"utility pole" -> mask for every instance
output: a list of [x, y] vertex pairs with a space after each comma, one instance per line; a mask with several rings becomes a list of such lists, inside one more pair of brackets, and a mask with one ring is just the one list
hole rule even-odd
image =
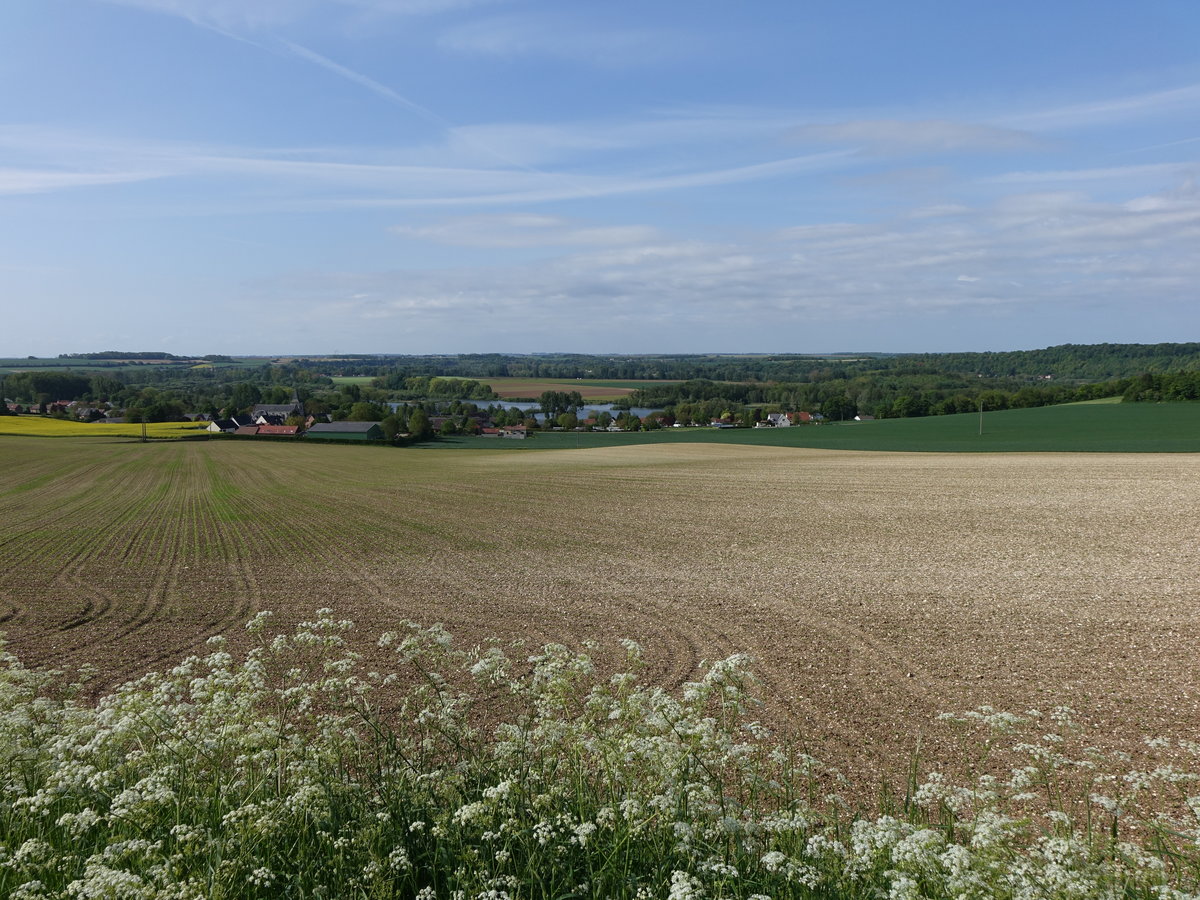
[[983, 401], [984, 400], [980, 399], [979, 408], [979, 435], [983, 435]]

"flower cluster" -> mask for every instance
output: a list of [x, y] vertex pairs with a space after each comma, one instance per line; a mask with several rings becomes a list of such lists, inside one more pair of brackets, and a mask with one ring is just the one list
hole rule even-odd
[[[957, 781], [935, 770], [913, 782], [900, 808], [853, 813], [827, 792], [837, 773], [777, 742], [759, 722], [749, 659], [738, 655], [708, 666], [698, 679], [672, 692], [642, 680], [640, 647], [626, 641], [623, 671], [606, 671], [586, 653], [551, 644], [530, 655], [497, 645], [458, 651], [444, 629], [409, 625], [380, 639], [395, 655], [394, 673], [366, 672], [345, 637], [352, 626], [324, 610], [290, 634], [267, 636], [265, 615], [251, 622], [259, 646], [236, 660], [222, 640], [168, 671], [146, 676], [91, 704], [57, 674], [27, 670], [12, 654], [0, 653], [0, 896], [19, 898], [244, 898], [285, 896], [388, 898], [788, 898], [837, 897], [1184, 898], [1200, 884], [1200, 796], [1194, 796], [1196, 776], [1176, 763], [1138, 770], [1128, 758], [1075, 745], [1068, 711], [1014, 716], [986, 708], [952, 718], [973, 737], [972, 776]], [[1150, 749], [1195, 758], [1200, 746], [1157, 743]], [[1142, 798], [1169, 795], [1177, 802], [1143, 809]]]

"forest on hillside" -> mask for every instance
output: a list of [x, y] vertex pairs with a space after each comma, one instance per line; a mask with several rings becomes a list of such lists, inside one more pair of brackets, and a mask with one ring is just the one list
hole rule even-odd
[[732, 354], [694, 354], [690, 355], [478, 354], [411, 356], [360, 356], [331, 359], [295, 359], [294, 365], [330, 374], [370, 376], [449, 376], [482, 379], [491, 377], [624, 379], [800, 382], [872, 375], [936, 374], [1006, 378], [1045, 378], [1077, 382], [1101, 381], [1150, 373], [1171, 373], [1200, 369], [1200, 343], [1166, 343], [1162, 344], [1067, 344], [1036, 350], [999, 352], [902, 354], [869, 353], [740, 355]]

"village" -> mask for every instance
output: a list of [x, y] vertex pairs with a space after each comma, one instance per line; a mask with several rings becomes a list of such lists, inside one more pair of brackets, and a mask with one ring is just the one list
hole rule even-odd
[[[642, 417], [626, 410], [616, 417], [605, 411], [590, 410], [583, 419], [570, 412], [552, 418], [534, 410], [480, 408], [471, 403], [458, 405], [456, 415], [429, 415], [417, 433], [389, 428], [387, 421], [334, 420], [328, 414], [306, 412], [304, 403], [294, 398], [290, 403], [257, 403], [246, 412], [223, 416], [201, 413], [185, 414], [181, 420], [196, 422], [197, 430], [214, 435], [342, 441], [388, 441], [394, 439], [459, 434], [498, 439], [524, 439], [539, 431], [605, 432], [609, 433], [689, 427], [732, 428], [776, 428], [823, 423], [822, 414], [806, 412], [764, 412], [756, 408], [703, 421], [678, 421], [670, 410], [655, 410]], [[121, 409], [79, 401], [63, 400], [27, 405], [5, 400], [5, 411], [11, 415], [39, 415], [92, 423], [123, 424], [138, 420], [124, 417]], [[863, 414], [858, 420], [872, 418]], [[494, 416], [505, 424], [492, 421]]]

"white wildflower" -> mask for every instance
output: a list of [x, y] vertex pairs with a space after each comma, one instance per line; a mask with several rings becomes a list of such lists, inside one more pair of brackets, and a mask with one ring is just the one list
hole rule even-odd
[[779, 851], [771, 851], [761, 857], [762, 866], [769, 872], [777, 872], [789, 861], [787, 855]]
[[490, 811], [488, 805], [480, 801], [474, 801], [459, 808], [453, 815], [453, 820], [458, 823], [464, 825], [470, 825], [487, 817]]
[[684, 871], [676, 870], [672, 872], [668, 900], [699, 900], [703, 897], [702, 884], [698, 879], [694, 878]]
[[274, 883], [276, 876], [271, 870], [265, 867], [258, 867], [252, 871], [249, 879], [252, 884], [262, 887], [268, 887]]
[[484, 798], [489, 799], [502, 799], [508, 796], [513, 786], [512, 780], [506, 780], [484, 789], [483, 794]]
[[918, 882], [906, 875], [893, 872], [888, 872], [892, 879], [889, 887], [888, 900], [921, 900], [922, 896]]

